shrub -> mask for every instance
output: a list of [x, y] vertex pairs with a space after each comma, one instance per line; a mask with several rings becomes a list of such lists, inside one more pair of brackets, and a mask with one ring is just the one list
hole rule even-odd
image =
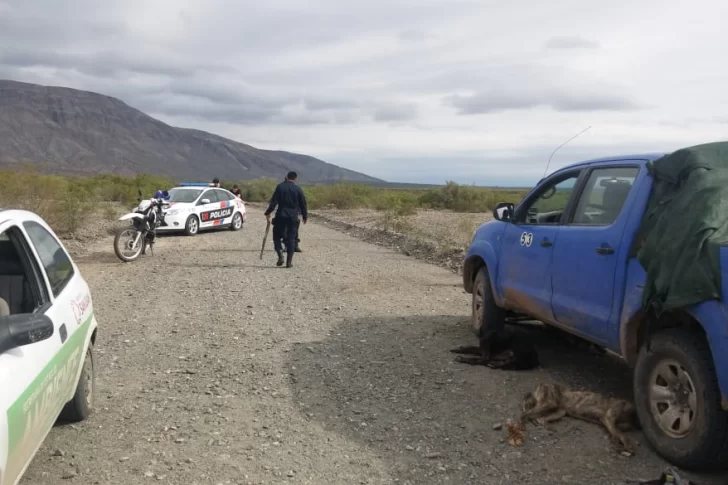
[[[243, 200], [249, 202], [268, 202], [276, 186], [281, 181], [269, 178], [263, 178], [250, 181], [242, 182], [237, 183], [241, 191], [242, 197]], [[232, 187], [233, 183], [222, 184], [226, 187]]]
[[[150, 198], [156, 190], [174, 187], [178, 182], [168, 178], [141, 174], [131, 177], [112, 174], [105, 174], [88, 177], [65, 177], [40, 174], [32, 165], [13, 170], [0, 170], [0, 206], [27, 209], [39, 214], [45, 219], [60, 233], [72, 233], [78, 230], [79, 226], [90, 211], [106, 209], [102, 216], [108, 219], [115, 210], [107, 205], [102, 206], [98, 203], [105, 202], [135, 206], [140, 190], [143, 198]], [[450, 181], [444, 186], [426, 190], [381, 188], [360, 184], [340, 182], [332, 185], [312, 185], [303, 187], [310, 210], [332, 207], [342, 210], [361, 208], [375, 209], [383, 213], [380, 225], [395, 230], [404, 229], [409, 224], [406, 218], [415, 214], [419, 208], [426, 208], [464, 212], [488, 212], [500, 201], [517, 203], [524, 196], [525, 191], [514, 189], [509, 190], [462, 186]], [[238, 182], [244, 200], [250, 202], [267, 202], [280, 180], [269, 178]], [[234, 184], [225, 180], [222, 185], [229, 188]]]
[[341, 210], [369, 207], [376, 189], [365, 185], [350, 184], [344, 183], [339, 183], [326, 186], [321, 185], [309, 186], [304, 188], [310, 209], [316, 209], [328, 206], [332, 206]]
[[400, 214], [393, 210], [386, 210], [376, 222], [375, 227], [383, 231], [400, 233], [411, 232], [414, 227], [413, 223], [405, 216]]
[[32, 167], [23, 167], [19, 170], [0, 170], [0, 206], [33, 211], [43, 217], [61, 236], [75, 233], [90, 214], [95, 212], [99, 203], [106, 201], [135, 206], [140, 189], [144, 198], [152, 197], [156, 190], [175, 186], [175, 182], [167, 178], [144, 175], [133, 177], [124, 177], [117, 175], [107, 174], [90, 177], [65, 177], [41, 174]]

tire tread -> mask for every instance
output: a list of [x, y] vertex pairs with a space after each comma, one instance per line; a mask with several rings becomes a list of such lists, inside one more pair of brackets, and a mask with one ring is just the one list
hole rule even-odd
[[[679, 328], [673, 328], [660, 331], [651, 337], [649, 345], [653, 348], [668, 350], [673, 349], [683, 353], [694, 362], [700, 379], [705, 385], [704, 394], [705, 398], [717, 401], [717, 409], [709, 411], [706, 421], [705, 426], [714, 430], [702, 444], [699, 449], [675, 461], [676, 465], [688, 468], [726, 468], [728, 464], [728, 412], [724, 411], [720, 405], [720, 392], [710, 347], [704, 336]], [[648, 349], [643, 348], [640, 353], [635, 371], [635, 399], [640, 394], [637, 388], [646, 370], [640, 370], [640, 363], [649, 357]]]

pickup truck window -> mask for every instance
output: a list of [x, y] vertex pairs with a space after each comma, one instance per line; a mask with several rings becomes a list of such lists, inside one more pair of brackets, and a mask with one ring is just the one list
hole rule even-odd
[[525, 215], [524, 220], [518, 222], [524, 224], [543, 225], [547, 224], [550, 225], [559, 224], [563, 213], [567, 205], [580, 173], [581, 172], [577, 171], [559, 178], [550, 183], [545, 184], [531, 201], [526, 203], [525, 211], [520, 213]]
[[39, 256], [51, 286], [54, 297], [58, 297], [63, 290], [74, 276], [74, 271], [70, 259], [63, 249], [53, 236], [44, 228], [34, 222], [30, 221], [23, 224], [26, 231]]
[[607, 167], [593, 170], [588, 179], [574, 214], [573, 223], [579, 225], [591, 225], [604, 226], [613, 224], [618, 217], [624, 205], [639, 171], [639, 167]]

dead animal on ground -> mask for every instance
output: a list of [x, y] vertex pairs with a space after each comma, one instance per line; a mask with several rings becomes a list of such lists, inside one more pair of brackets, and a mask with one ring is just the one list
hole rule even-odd
[[596, 392], [574, 390], [555, 384], [539, 384], [533, 392], [529, 392], [524, 396], [522, 413], [520, 421], [523, 425], [528, 420], [543, 426], [567, 416], [601, 425], [606, 429], [610, 436], [614, 445], [621, 451], [633, 455], [635, 451], [634, 446], [623, 432], [641, 428], [639, 423], [634, 405], [626, 400], [614, 398], [607, 398]]
[[523, 423], [519, 422], [514, 422], [508, 419], [506, 426], [508, 437], [508, 444], [515, 447], [519, 447], [523, 445], [525, 438], [525, 432]]
[[540, 364], [536, 350], [533, 344], [522, 340], [515, 336], [500, 332], [480, 339], [480, 346], [463, 346], [451, 349], [451, 353], [462, 354], [455, 357], [455, 362], [472, 365], [479, 365], [506, 370], [528, 370], [536, 368]]

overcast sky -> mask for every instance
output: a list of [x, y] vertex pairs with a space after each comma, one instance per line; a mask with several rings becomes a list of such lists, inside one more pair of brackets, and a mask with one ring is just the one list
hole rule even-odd
[[592, 156], [672, 150], [683, 146], [728, 138], [728, 28], [728, 1], [624, 0], [515, 0], [511, 2], [478, 0], [285, 0], [0, 0], [0, 78], [79, 88], [109, 94], [170, 124], [206, 130], [259, 147], [295, 151], [392, 181], [442, 183], [446, 180], [492, 185], [531, 184], [540, 178], [552, 149], [586, 127], [591, 129], [555, 154], [551, 169]]

